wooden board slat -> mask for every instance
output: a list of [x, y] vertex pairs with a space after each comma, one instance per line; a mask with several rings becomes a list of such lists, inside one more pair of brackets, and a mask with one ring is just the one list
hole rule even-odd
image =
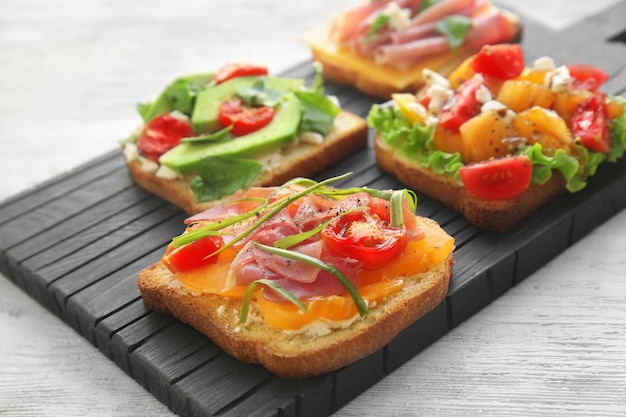
[[[507, 234], [496, 234], [478, 230], [457, 213], [425, 195], [419, 195], [418, 214], [434, 218], [456, 239], [455, 271], [446, 300], [379, 351], [344, 369], [304, 381], [289, 381], [274, 376], [261, 367], [242, 363], [227, 355], [197, 331], [171, 317], [146, 310], [136, 285], [138, 271], [159, 259], [168, 241], [182, 230], [183, 212], [138, 188], [125, 169], [121, 153], [116, 150], [9, 200], [0, 205], [0, 270], [53, 313], [59, 316], [162, 402], [182, 416], [324, 416], [332, 413], [501, 295], [608, 218], [626, 207], [626, 161], [603, 166], [583, 192], [559, 196]], [[526, 22], [525, 49], [529, 58], [552, 55], [558, 62], [592, 62], [605, 68], [611, 75], [606, 91], [617, 94], [626, 91], [626, 69], [622, 63], [626, 46], [621, 22], [626, 14], [626, 2], [621, 2], [589, 20], [556, 33]], [[319, 180], [350, 171], [355, 173], [338, 186], [403, 187], [397, 180], [376, 167], [370, 133], [370, 146], [315, 177]], [[352, 88], [328, 83], [327, 92], [336, 94], [345, 108], [364, 117], [376, 99], [362, 94]], [[310, 61], [290, 68], [285, 76], [313, 78]]]

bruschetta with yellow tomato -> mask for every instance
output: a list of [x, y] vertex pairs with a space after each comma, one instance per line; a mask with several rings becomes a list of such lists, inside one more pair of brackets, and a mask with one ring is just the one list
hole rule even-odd
[[375, 149], [378, 164], [417, 192], [424, 192], [462, 213], [470, 222], [483, 229], [503, 232], [510, 229], [556, 195], [564, 191], [575, 192], [581, 190], [603, 162], [613, 162], [622, 157], [626, 148], [626, 119], [623, 98], [604, 94], [600, 89], [609, 76], [601, 69], [587, 64], [557, 65], [547, 56], [527, 67], [521, 46], [513, 44], [487, 45], [475, 55], [467, 59], [447, 77], [425, 69], [426, 86], [416, 94], [395, 94], [389, 103], [373, 106], [368, 117], [370, 125], [376, 130]]

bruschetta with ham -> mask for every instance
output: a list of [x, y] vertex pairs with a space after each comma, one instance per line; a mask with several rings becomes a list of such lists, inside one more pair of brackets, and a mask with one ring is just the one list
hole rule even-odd
[[245, 362], [259, 363], [277, 375], [288, 378], [304, 378], [326, 373], [347, 365], [380, 349], [402, 330], [443, 301], [451, 278], [454, 241], [435, 221], [414, 215], [416, 197], [407, 190], [388, 191], [365, 188], [336, 189], [330, 186], [336, 178], [320, 182], [299, 178], [277, 187], [251, 188], [234, 196], [225, 203], [188, 218], [184, 232], [173, 239], [159, 262], [141, 272], [138, 284], [145, 304], [153, 310], [173, 315], [204, 333], [231, 355]]
[[469, 56], [477, 52], [483, 45], [499, 43], [516, 43], [521, 39], [522, 26], [517, 16], [494, 6], [489, 0], [443, 0], [439, 1], [417, 0], [373, 0], [360, 3], [339, 13], [327, 22], [306, 34], [304, 39], [311, 49], [313, 58], [323, 64], [325, 76], [338, 83], [349, 84], [368, 94], [385, 99], [395, 92], [414, 92], [423, 84], [422, 69], [429, 68], [446, 75]]

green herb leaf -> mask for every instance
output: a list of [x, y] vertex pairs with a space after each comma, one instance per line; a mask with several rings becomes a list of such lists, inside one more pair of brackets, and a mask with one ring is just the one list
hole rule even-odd
[[329, 132], [335, 118], [342, 110], [330, 99], [326, 96], [311, 92], [299, 91], [294, 93], [299, 100], [303, 110], [302, 123], [299, 131], [308, 132], [316, 132], [326, 136]]
[[246, 105], [254, 107], [259, 106], [263, 106], [274, 107], [278, 106], [282, 98], [287, 93], [284, 91], [278, 91], [266, 88], [265, 83], [263, 79], [259, 79], [252, 87], [243, 89], [237, 91], [236, 96], [242, 100]]
[[383, 28], [388, 24], [390, 20], [390, 16], [388, 14], [382, 13], [380, 14], [379, 14], [370, 27], [366, 35], [366, 38], [370, 38], [377, 34]]
[[290, 259], [301, 261], [317, 267], [332, 274], [337, 278], [347, 291], [355, 303], [361, 317], [365, 316], [369, 311], [367, 304], [365, 302], [357, 290], [347, 278], [335, 267], [324, 262], [319, 259], [297, 252], [260, 244], [254, 241], [255, 246], [270, 253]]
[[419, 11], [420, 13], [426, 9], [442, 1], [443, 0], [423, 0], [422, 2], [421, 0]]
[[240, 189], [244, 189], [252, 184], [261, 170], [262, 166], [258, 162], [249, 159], [223, 156], [225, 157], [213, 157], [204, 159], [199, 174], [192, 180], [191, 187], [198, 201], [212, 201], [234, 193]]
[[192, 113], [197, 94], [211, 84], [213, 73], [199, 73], [178, 78], [171, 83], [162, 91], [154, 102], [150, 103], [140, 103], [138, 106], [138, 111], [145, 123], [162, 114], [178, 111], [188, 116]]
[[312, 67], [315, 73], [315, 76], [309, 88], [310, 92], [320, 95], [324, 95], [325, 87], [324, 88], [323, 66], [318, 60], [312, 63]]
[[464, 42], [467, 34], [471, 26], [472, 22], [471, 18], [460, 15], [453, 15], [445, 17], [437, 23], [436, 28], [438, 32], [446, 37], [451, 48], [455, 52]]
[[225, 128], [211, 134], [204, 135], [192, 137], [182, 138], [180, 143], [192, 143], [196, 144], [199, 143], [214, 142], [212, 143], [224, 142], [232, 139], [230, 132], [232, 129], [232, 125]]
[[239, 322], [243, 325], [247, 320], [250, 303], [255, 290], [258, 285], [265, 285], [277, 292], [286, 299], [298, 307], [302, 312], [306, 312], [306, 306], [297, 298], [292, 294], [278, 285], [274, 281], [266, 279], [260, 279], [254, 281], [247, 286], [242, 302], [242, 305]]

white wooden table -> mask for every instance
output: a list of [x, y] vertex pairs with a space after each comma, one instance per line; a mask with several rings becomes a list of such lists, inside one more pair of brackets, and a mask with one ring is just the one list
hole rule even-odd
[[[117, 142], [140, 123], [134, 107], [137, 101], [152, 98], [164, 84], [179, 74], [215, 68], [225, 62], [243, 60], [266, 63], [276, 73], [310, 57], [298, 36], [353, 0], [325, 0], [307, 3], [272, 0], [151, 1], [1, 0], [0, 9], [0, 201], [29, 188], [117, 147]], [[626, 415], [626, 212], [622, 211], [569, 249], [339, 411], [342, 416], [381, 415]], [[0, 416], [168, 416], [171, 412], [75, 332], [4, 278], [0, 278]], [[556, 30], [610, 4], [616, 0], [574, 1], [563, 0], [508, 2], [531, 18]]]

